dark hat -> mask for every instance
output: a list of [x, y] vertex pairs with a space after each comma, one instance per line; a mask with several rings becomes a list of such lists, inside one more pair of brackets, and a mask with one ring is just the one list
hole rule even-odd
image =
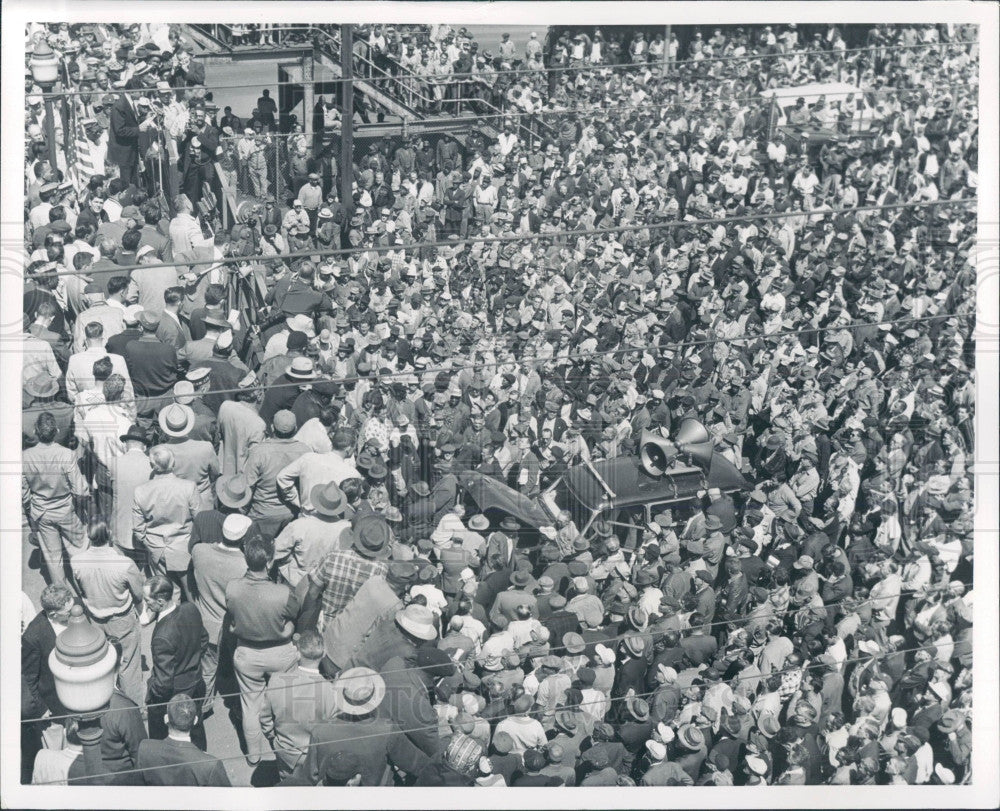
[[335, 517], [343, 514], [346, 503], [345, 495], [334, 482], [314, 485], [309, 496], [314, 511], [319, 514], [330, 517]]
[[392, 560], [388, 562], [388, 570], [385, 577], [389, 581], [404, 585], [415, 581], [418, 573], [418, 568], [416, 564], [411, 561]]
[[353, 548], [360, 554], [366, 557], [374, 557], [380, 554], [388, 545], [390, 536], [389, 528], [383, 517], [376, 514], [365, 514], [352, 530], [353, 538]]
[[143, 329], [150, 332], [154, 332], [158, 329], [160, 322], [160, 317], [155, 311], [143, 310], [138, 315], [138, 320]]
[[148, 445], [149, 441], [145, 432], [137, 425], [134, 424], [129, 426], [128, 430], [118, 438], [123, 442], [132, 441], [138, 441]]

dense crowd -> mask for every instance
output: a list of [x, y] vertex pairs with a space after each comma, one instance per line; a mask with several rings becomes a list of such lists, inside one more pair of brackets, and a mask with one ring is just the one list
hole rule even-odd
[[[971, 780], [974, 346], [978, 46], [961, 31], [883, 26], [866, 55], [838, 56], [835, 33], [821, 42], [831, 56], [797, 58], [794, 26], [754, 27], [692, 47], [692, 57], [738, 56], [754, 46], [775, 49], [767, 80], [738, 58], [664, 73], [632, 35], [593, 61], [629, 66], [529, 81], [509, 75], [520, 94], [548, 92], [553, 134], [532, 145], [506, 120], [495, 137], [378, 143], [355, 161], [353, 199], [339, 200], [336, 161], [305, 142], [285, 200], [258, 178], [258, 204], [228, 230], [210, 227], [215, 170], [244, 171], [225, 156], [226, 118], [215, 124], [203, 69], [174, 29], [142, 26], [40, 26], [81, 95], [96, 170], [81, 184], [58, 133], [54, 162], [36, 87], [27, 96], [22, 482], [27, 543], [37, 547], [46, 583], [39, 614], [26, 597], [22, 643], [22, 779], [225, 786], [231, 781], [205, 733], [204, 717], [226, 706], [257, 784], [525, 786], [596, 785], [949, 784]], [[474, 471], [530, 500], [582, 463], [635, 455], [644, 430], [670, 439], [684, 419], [698, 419], [751, 486], [733, 493], [705, 486], [694, 501], [651, 515], [624, 509], [582, 526], [570, 510], [540, 528], [477, 506], [461, 483]], [[101, 715], [103, 773], [86, 769], [76, 720], [57, 697], [47, 656], [78, 605], [119, 650], [118, 687]], [[777, 129], [758, 90], [834, 79], [859, 93], [800, 98]], [[230, 310], [233, 291], [249, 279], [261, 293], [256, 319]], [[146, 160], [153, 145], [181, 181], [170, 193]], [[599, 31], [567, 42], [565, 60], [592, 59]], [[447, 42], [438, 25], [426, 41]]]

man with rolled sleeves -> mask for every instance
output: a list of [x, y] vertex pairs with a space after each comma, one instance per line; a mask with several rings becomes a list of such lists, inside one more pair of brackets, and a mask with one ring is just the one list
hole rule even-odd
[[144, 579], [135, 563], [112, 546], [110, 526], [102, 520], [88, 526], [89, 548], [80, 552], [71, 561], [71, 567], [80, 591], [82, 602], [88, 613], [118, 650], [119, 685], [127, 697], [138, 704], [142, 703], [143, 697], [139, 647], [139, 622], [137, 608], [142, 603]]
[[76, 455], [66, 447], [55, 443], [57, 428], [54, 417], [46, 411], [37, 418], [35, 432], [39, 443], [24, 451], [22, 457], [22, 501], [31, 527], [37, 538], [50, 583], [65, 583], [64, 565], [66, 557], [70, 557], [88, 546], [86, 531], [77, 513], [75, 503], [89, 496], [89, 486], [79, 470]]
[[253, 387], [256, 378], [250, 373], [239, 379], [237, 385], [239, 390], [232, 399], [224, 400], [218, 407], [218, 429], [220, 441], [220, 467], [222, 475], [232, 475], [244, 471], [251, 448], [265, 439], [266, 426], [256, 410], [257, 392]]
[[252, 767], [271, 751], [261, 729], [260, 715], [263, 704], [263, 692], [270, 674], [290, 671], [298, 662], [298, 654], [291, 640], [301, 604], [290, 586], [269, 582], [267, 571], [272, 558], [273, 542], [253, 535], [243, 545], [248, 570], [241, 579], [230, 581], [226, 588], [226, 602], [237, 644], [233, 662], [240, 689], [243, 729], [247, 750], [247, 761]]

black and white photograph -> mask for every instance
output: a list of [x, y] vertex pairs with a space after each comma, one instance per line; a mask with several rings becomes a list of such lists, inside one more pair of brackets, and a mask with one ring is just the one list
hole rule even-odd
[[108, 3], [46, 5], [16, 2], [3, 7], [2, 436], [3, 806], [12, 808], [581, 807], [991, 807], [998, 795], [998, 277], [997, 6], [973, 3]]

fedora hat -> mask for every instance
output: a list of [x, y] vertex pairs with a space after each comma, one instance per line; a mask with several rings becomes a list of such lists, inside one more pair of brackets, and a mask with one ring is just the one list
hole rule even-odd
[[164, 433], [171, 437], [179, 438], [187, 436], [194, 427], [195, 417], [193, 410], [189, 406], [176, 403], [168, 404], [160, 413], [158, 420], [160, 426]]
[[484, 514], [476, 514], [469, 519], [468, 524], [469, 529], [479, 532], [486, 531], [489, 527], [489, 521]]
[[959, 730], [967, 728], [966, 722], [964, 717], [960, 712], [953, 710], [947, 710], [937, 724], [938, 729], [944, 734], [948, 734]]
[[772, 738], [777, 735], [780, 730], [780, 725], [777, 719], [773, 713], [764, 713], [758, 719], [757, 727], [763, 735], [768, 738]]
[[597, 537], [605, 538], [610, 537], [613, 533], [612, 525], [608, 522], [603, 520], [599, 520], [594, 523], [592, 529]]
[[578, 723], [574, 713], [567, 710], [558, 710], [555, 714], [554, 720], [556, 725], [564, 731], [570, 734], [574, 733], [578, 727]]
[[292, 363], [286, 372], [287, 377], [293, 380], [312, 380], [316, 377], [314, 365], [313, 361], [309, 358], [305, 357], [298, 357], [293, 359]]
[[59, 391], [59, 383], [57, 379], [46, 372], [44, 372], [29, 379], [24, 385], [24, 391], [30, 396], [34, 398], [46, 398], [54, 396]]
[[251, 501], [253, 492], [244, 476], [237, 473], [237, 475], [221, 477], [216, 480], [215, 487], [216, 494], [219, 500], [224, 506], [235, 509], [241, 508]]
[[689, 750], [695, 751], [702, 747], [705, 742], [704, 735], [700, 729], [693, 724], [688, 723], [681, 727], [678, 731], [676, 739], [680, 745]]
[[624, 641], [624, 646], [632, 656], [638, 658], [644, 655], [646, 646], [645, 641], [642, 636], [634, 635], [628, 635]]
[[334, 482], [324, 483], [313, 487], [310, 493], [310, 499], [314, 511], [321, 515], [335, 517], [343, 514], [346, 500], [344, 494]]
[[362, 517], [352, 529], [352, 544], [354, 549], [363, 556], [369, 558], [378, 557], [387, 547], [389, 543], [390, 532], [387, 524], [383, 518], [376, 514], [367, 514]]
[[120, 441], [124, 442], [131, 441], [137, 441], [148, 445], [149, 441], [145, 432], [137, 425], [134, 424], [129, 426], [128, 430], [123, 434], [119, 436]]
[[717, 531], [722, 529], [722, 523], [720, 518], [714, 514], [707, 514], [705, 522], [705, 528], [709, 531]]
[[419, 497], [429, 497], [431, 492], [427, 483], [423, 481], [418, 481], [410, 487], [412, 492]]
[[433, 614], [430, 609], [423, 605], [413, 603], [396, 612], [395, 621], [407, 633], [422, 640], [429, 641], [437, 638], [437, 630], [434, 625]]
[[386, 688], [383, 678], [371, 668], [355, 667], [342, 672], [333, 684], [338, 712], [345, 715], [360, 716], [369, 714], [381, 704], [386, 692]]
[[566, 632], [562, 638], [562, 644], [568, 654], [573, 655], [578, 655], [583, 653], [586, 647], [584, 638], [580, 634], [573, 632]]
[[646, 700], [632, 696], [629, 696], [626, 701], [626, 707], [629, 714], [638, 722], [644, 722], [648, 720], [650, 716], [649, 704]]

